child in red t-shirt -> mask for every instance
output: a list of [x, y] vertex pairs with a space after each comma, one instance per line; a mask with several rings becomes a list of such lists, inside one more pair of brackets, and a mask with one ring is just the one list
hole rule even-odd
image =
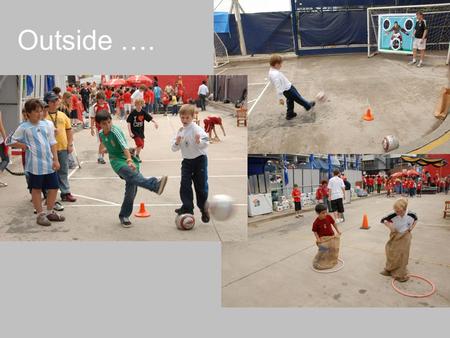
[[341, 234], [332, 216], [328, 214], [327, 207], [323, 204], [319, 204], [315, 206], [315, 210], [318, 216], [314, 222], [312, 227], [312, 231], [313, 231], [317, 241], [317, 243], [321, 243], [321, 238], [325, 236], [335, 236], [335, 230], [338, 235]]
[[422, 182], [419, 178], [419, 181], [417, 183], [417, 196], [420, 197], [421, 197], [422, 186]]
[[304, 216], [300, 213], [301, 209], [301, 192], [297, 184], [294, 184], [294, 187], [292, 191], [292, 197], [294, 202], [295, 208], [295, 217], [297, 218], [302, 217]]

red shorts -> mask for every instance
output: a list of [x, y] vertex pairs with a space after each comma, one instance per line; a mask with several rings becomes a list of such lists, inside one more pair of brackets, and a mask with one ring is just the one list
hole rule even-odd
[[135, 140], [136, 147], [143, 148], [144, 148], [144, 139], [136, 136], [135, 138], [134, 136], [134, 142]]

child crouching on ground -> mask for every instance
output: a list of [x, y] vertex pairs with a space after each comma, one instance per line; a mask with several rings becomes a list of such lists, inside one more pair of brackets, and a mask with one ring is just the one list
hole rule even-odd
[[174, 211], [178, 214], [193, 214], [194, 209], [192, 183], [194, 184], [196, 196], [197, 205], [202, 214], [202, 222], [209, 223], [210, 217], [206, 205], [208, 197], [208, 175], [207, 171], [208, 167], [207, 148], [209, 142], [207, 133], [193, 121], [196, 108], [192, 105], [186, 104], [181, 107], [179, 112], [181, 123], [184, 125], [179, 130], [172, 142], [172, 150], [176, 151], [180, 150], [183, 157], [181, 171], [180, 198], [182, 202], [182, 206]]
[[130, 227], [131, 225], [129, 218], [133, 210], [134, 200], [137, 193], [137, 188], [141, 187], [161, 195], [167, 182], [167, 176], [163, 176], [160, 180], [154, 177], [145, 178], [139, 171], [139, 163], [136, 159], [132, 157], [128, 148], [125, 136], [119, 127], [112, 124], [112, 118], [109, 111], [103, 110], [96, 113], [95, 120], [96, 124], [101, 128], [99, 135], [101, 143], [101, 150], [103, 153], [107, 150], [112, 168], [120, 178], [124, 179], [126, 183], [125, 188], [125, 193], [119, 216], [120, 223], [125, 227]]
[[341, 233], [338, 228], [333, 218], [328, 214], [327, 207], [323, 204], [319, 204], [314, 208], [318, 216], [313, 224], [312, 229], [316, 238], [316, 243], [318, 247], [318, 252], [315, 257], [313, 263], [313, 268], [320, 270], [329, 269], [335, 266], [338, 262], [340, 242], [340, 237]]
[[417, 218], [416, 214], [407, 210], [408, 202], [406, 199], [398, 199], [394, 204], [394, 212], [382, 219], [381, 223], [385, 224], [390, 231], [390, 237], [385, 247], [386, 255], [386, 262], [385, 269], [380, 273], [385, 276], [391, 276], [401, 282], [406, 282], [409, 278], [407, 268], [412, 237], [411, 232], [414, 228], [417, 222]]

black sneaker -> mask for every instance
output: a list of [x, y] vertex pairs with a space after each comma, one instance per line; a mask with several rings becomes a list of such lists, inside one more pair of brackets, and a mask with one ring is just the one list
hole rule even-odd
[[204, 210], [200, 213], [202, 213], [202, 215], [201, 219], [203, 223], [208, 223], [210, 220], [210, 216], [208, 210]]
[[100, 164], [106, 164], [105, 160], [103, 159], [105, 158], [98, 158], [97, 162]]
[[178, 208], [174, 210], [176, 214], [181, 215], [183, 213], [181, 208]]
[[310, 105], [311, 105], [310, 109], [308, 111], [312, 109], [316, 104], [316, 102], [315, 101], [311, 101]]
[[291, 113], [293, 114], [286, 115], [286, 120], [290, 120], [297, 116], [297, 114], [295, 113]]
[[132, 224], [129, 218], [127, 217], [123, 217], [119, 216], [120, 221], [121, 225], [125, 228], [130, 228]]

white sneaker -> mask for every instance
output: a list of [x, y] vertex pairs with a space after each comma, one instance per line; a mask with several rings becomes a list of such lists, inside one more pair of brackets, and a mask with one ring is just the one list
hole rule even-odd
[[417, 61], [413, 59], [413, 60], [407, 63], [410, 65], [414, 65], [416, 62]]
[[417, 65], [418, 68], [421, 68], [423, 65], [424, 64], [420, 61]]
[[338, 217], [335, 221], [336, 224], [341, 223], [341, 221]]

